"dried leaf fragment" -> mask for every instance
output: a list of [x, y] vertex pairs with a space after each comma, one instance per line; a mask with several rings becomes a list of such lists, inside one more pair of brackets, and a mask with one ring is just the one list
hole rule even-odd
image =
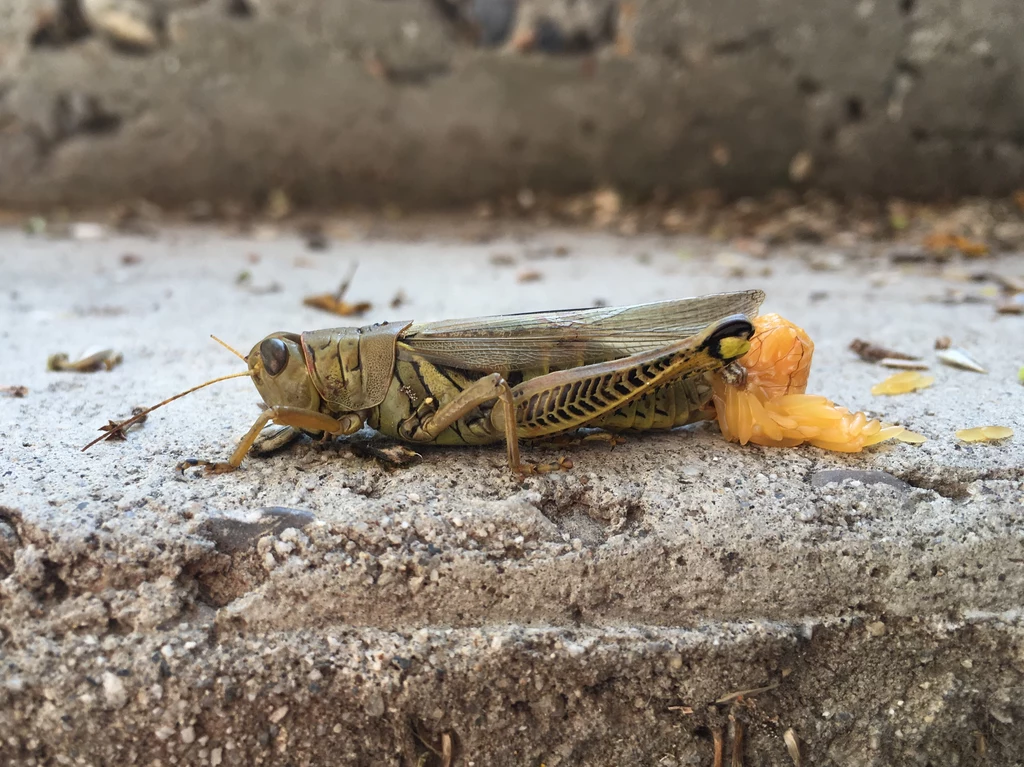
[[695, 712], [691, 706], [680, 705], [682, 706], [669, 706], [668, 709], [670, 711], [677, 711], [685, 715], [691, 715]]
[[780, 683], [776, 682], [761, 687], [746, 689], [732, 692], [722, 696], [715, 701], [715, 705], [720, 705], [744, 698], [753, 696], [761, 693], [770, 691], [778, 687]]
[[783, 738], [788, 752], [795, 766], [796, 767], [802, 767], [803, 761], [800, 747], [800, 743], [793, 728], [789, 728], [783, 733]]
[[321, 294], [306, 297], [303, 301], [304, 305], [323, 310], [341, 316], [359, 316], [372, 308], [372, 304], [368, 302], [349, 303], [331, 294]]
[[354, 454], [363, 458], [371, 458], [388, 467], [397, 468], [408, 466], [414, 464], [422, 458], [420, 454], [401, 444], [386, 445], [382, 446], [369, 442], [353, 442], [350, 446]]
[[1024, 314], [1024, 293], [1020, 293], [1009, 298], [999, 302], [996, 306], [996, 310], [998, 314], [1019, 315]]
[[536, 282], [543, 279], [543, 274], [537, 270], [526, 270], [517, 274], [517, 282], [524, 283]]
[[926, 376], [916, 371], [906, 371], [891, 376], [872, 387], [871, 393], [875, 395], [893, 395], [907, 393], [926, 388], [932, 385], [935, 379], [931, 376]]
[[307, 249], [315, 251], [323, 251], [329, 248], [329, 239], [322, 223], [318, 221], [312, 221], [301, 227], [299, 231], [305, 242]]
[[20, 385], [14, 385], [10, 386], [6, 386], [0, 387], [0, 394], [14, 398], [23, 398], [27, 395], [29, 390], [26, 386]]
[[516, 262], [516, 257], [507, 253], [496, 253], [489, 256], [489, 261], [492, 265], [499, 266], [513, 266]]
[[937, 352], [936, 356], [940, 361], [949, 366], [980, 373], [985, 373], [989, 372], [967, 354], [964, 350], [957, 348], [949, 348]]
[[114, 44], [130, 50], [147, 51], [154, 49], [160, 44], [160, 40], [147, 15], [144, 5], [133, 3], [118, 7], [112, 3], [106, 3], [96, 0], [84, 4], [84, 13], [91, 26], [101, 32]]
[[354, 276], [358, 264], [354, 264], [348, 275], [341, 284], [337, 292], [333, 294], [320, 294], [306, 297], [303, 301], [304, 305], [330, 312], [342, 316], [359, 316], [372, 308], [372, 304], [368, 302], [349, 303], [343, 299]]
[[279, 221], [288, 217], [292, 211], [292, 203], [286, 191], [279, 188], [273, 190], [268, 197], [265, 211], [267, 216], [272, 220]]
[[572, 469], [574, 465], [572, 460], [566, 457], [561, 457], [554, 463], [549, 463], [533, 464], [525, 462], [522, 463], [523, 473], [528, 475], [550, 473], [557, 471], [567, 471]]
[[75, 372], [88, 373], [95, 372], [101, 369], [111, 370], [123, 361], [123, 355], [107, 349], [95, 353], [73, 362], [69, 360], [68, 354], [59, 353], [48, 356], [47, 370], [57, 372]]
[[126, 431], [134, 426], [143, 424], [147, 420], [148, 416], [143, 414], [146, 409], [139, 407], [134, 407], [130, 418], [120, 421], [108, 420], [108, 424], [99, 428], [100, 431], [108, 432], [103, 439], [109, 441], [126, 441]]
[[850, 350], [857, 354], [862, 359], [869, 362], [877, 362], [888, 359], [897, 360], [919, 360], [919, 357], [890, 349], [861, 339], [854, 339], [849, 346]]
[[450, 733], [446, 732], [441, 734], [441, 759], [442, 767], [450, 767], [453, 755], [453, 741]]
[[983, 426], [959, 430], [956, 433], [956, 437], [961, 440], [967, 442], [986, 442], [1003, 440], [1012, 437], [1014, 433], [1009, 427], [999, 426]]
[[919, 360], [900, 358], [887, 358], [879, 359], [879, 364], [885, 367], [909, 370], [926, 370], [930, 367], [927, 363]]
[[957, 251], [968, 257], [979, 257], [987, 255], [989, 251], [988, 246], [984, 243], [961, 236], [947, 233], [935, 233], [925, 238], [924, 245], [927, 249], [935, 253], [942, 253], [950, 251]]
[[732, 750], [730, 767], [743, 767], [744, 757], [745, 725], [740, 719], [733, 720], [732, 745]]
[[803, 149], [795, 155], [791, 160], [789, 167], [789, 178], [795, 183], [800, 183], [806, 180], [809, 176], [813, 168], [813, 157], [811, 153]]
[[712, 729], [713, 745], [713, 767], [724, 767], [724, 735], [721, 729], [716, 727]]

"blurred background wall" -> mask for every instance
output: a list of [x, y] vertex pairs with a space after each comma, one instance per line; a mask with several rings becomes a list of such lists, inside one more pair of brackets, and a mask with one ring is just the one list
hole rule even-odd
[[635, 199], [668, 198], [713, 188], [728, 196], [759, 195], [783, 187], [841, 195], [900, 196], [925, 200], [1012, 193], [1024, 176], [1024, 2], [1012, 0], [497, 0], [0, 0], [0, 206], [97, 205], [140, 198], [165, 206], [225, 200], [259, 204], [277, 189], [306, 207], [352, 204], [436, 207], [525, 194], [566, 195], [608, 185]]

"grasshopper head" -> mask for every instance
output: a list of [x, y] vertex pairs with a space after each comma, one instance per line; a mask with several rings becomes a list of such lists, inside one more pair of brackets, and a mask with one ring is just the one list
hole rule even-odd
[[285, 406], [317, 411], [320, 405], [320, 397], [310, 377], [301, 345], [300, 335], [278, 331], [270, 335], [254, 346], [246, 358], [254, 384], [267, 406]]

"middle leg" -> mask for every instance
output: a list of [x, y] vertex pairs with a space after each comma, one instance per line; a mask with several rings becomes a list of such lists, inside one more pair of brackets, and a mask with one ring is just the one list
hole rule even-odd
[[410, 416], [398, 425], [399, 436], [414, 442], [432, 442], [447, 428], [476, 408], [487, 403], [497, 401], [497, 406], [492, 412], [490, 422], [497, 433], [504, 433], [508, 460], [511, 468], [518, 473], [523, 473], [519, 450], [514, 400], [510, 386], [499, 373], [493, 373], [477, 380], [462, 391], [450, 401], [439, 407], [430, 397]]

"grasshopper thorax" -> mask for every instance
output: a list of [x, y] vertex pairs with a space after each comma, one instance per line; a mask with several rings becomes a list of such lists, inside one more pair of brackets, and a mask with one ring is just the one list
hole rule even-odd
[[254, 346], [246, 358], [254, 384], [268, 407], [292, 407], [307, 410], [318, 411], [320, 407], [320, 396], [309, 374], [300, 336], [294, 333], [278, 332], [267, 336]]
[[338, 328], [310, 331], [301, 334], [300, 342], [311, 380], [323, 402], [327, 403], [332, 412], [359, 412], [375, 407], [383, 401], [393, 381], [398, 337], [412, 322], [379, 322], [373, 325], [355, 328]]

